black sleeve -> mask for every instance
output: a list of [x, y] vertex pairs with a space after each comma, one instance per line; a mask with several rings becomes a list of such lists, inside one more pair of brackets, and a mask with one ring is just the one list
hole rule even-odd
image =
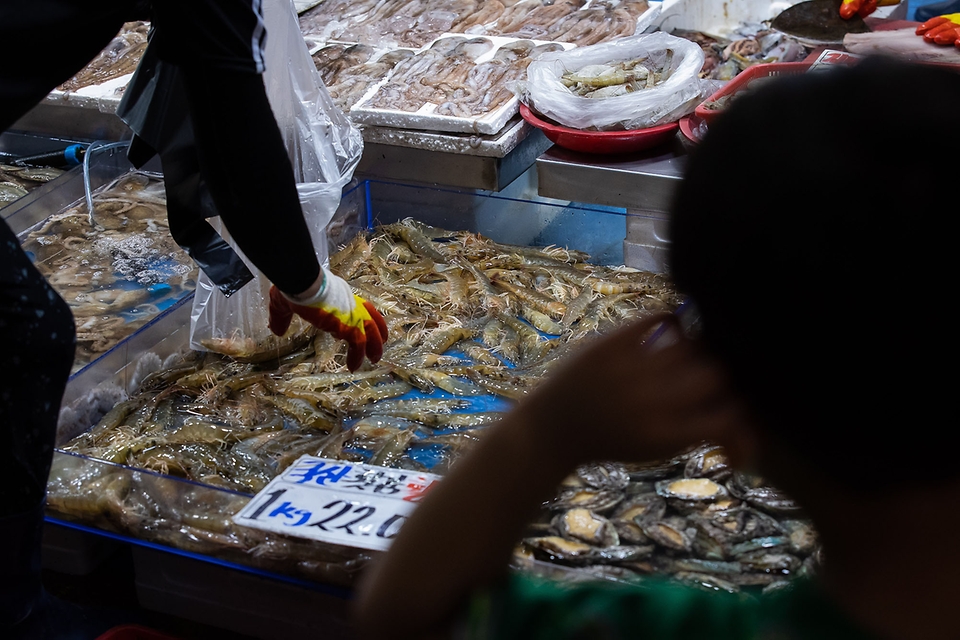
[[307, 290], [319, 276], [320, 268], [300, 205], [291, 163], [262, 82], [265, 30], [259, 0], [153, 0], [155, 32], [150, 46], [156, 45], [159, 59], [178, 66], [184, 81], [201, 170], [220, 217], [242, 252], [269, 280], [286, 293], [295, 294]]
[[87, 2], [56, 2], [45, 0], [3, 0], [0, 4], [0, 40], [5, 50], [21, 57], [23, 61], [0, 64], [0, 132], [5, 131], [58, 86], [73, 76], [102, 51], [118, 33], [127, 17], [126, 4], [123, 0], [91, 0]]
[[320, 268], [308, 229], [301, 210], [292, 167], [279, 129], [269, 103], [261, 76], [255, 73], [185, 67], [183, 71], [202, 171], [222, 220], [242, 251], [269, 280], [286, 293], [295, 294], [307, 290], [319, 276]]

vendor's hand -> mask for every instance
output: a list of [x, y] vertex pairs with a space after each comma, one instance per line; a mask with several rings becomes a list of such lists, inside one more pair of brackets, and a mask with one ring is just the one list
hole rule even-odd
[[953, 44], [960, 49], [960, 13], [953, 13], [939, 16], [926, 21], [919, 26], [916, 31], [916, 35], [921, 35], [925, 41], [941, 45], [948, 45]]
[[871, 14], [876, 10], [878, 6], [885, 6], [898, 4], [901, 0], [843, 0], [839, 10], [840, 15], [844, 20], [849, 19], [856, 15], [864, 18]]
[[274, 286], [270, 289], [269, 312], [269, 329], [279, 337], [286, 333], [294, 313], [318, 328], [348, 342], [347, 368], [354, 372], [362, 365], [364, 354], [374, 363], [380, 360], [388, 333], [386, 324], [382, 316], [372, 304], [355, 295], [347, 282], [323, 268], [324, 280], [319, 293], [308, 300], [295, 301], [282, 293]]

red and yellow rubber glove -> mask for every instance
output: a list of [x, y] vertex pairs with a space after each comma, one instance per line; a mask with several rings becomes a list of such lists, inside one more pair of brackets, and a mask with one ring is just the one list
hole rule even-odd
[[939, 16], [926, 21], [919, 26], [916, 31], [916, 35], [921, 35], [925, 41], [941, 45], [948, 45], [953, 44], [960, 49], [960, 13], [953, 13]]
[[287, 332], [294, 313], [320, 329], [348, 342], [347, 366], [350, 371], [356, 371], [362, 365], [364, 356], [374, 363], [380, 360], [388, 333], [385, 320], [371, 303], [354, 294], [348, 283], [325, 268], [322, 268], [324, 279], [318, 293], [310, 299], [294, 301], [274, 286], [269, 291], [269, 328], [275, 335], [282, 336]]
[[843, 0], [839, 10], [840, 15], [844, 20], [849, 19], [856, 15], [864, 18], [871, 14], [880, 6], [886, 6], [898, 4], [901, 0]]

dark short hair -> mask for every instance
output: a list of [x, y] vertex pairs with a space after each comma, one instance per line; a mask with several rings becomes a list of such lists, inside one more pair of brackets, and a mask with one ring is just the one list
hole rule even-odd
[[960, 72], [881, 58], [869, 58], [852, 67], [780, 77], [736, 97], [692, 153], [672, 208], [670, 267], [678, 287], [692, 297], [701, 311], [704, 344], [727, 365], [734, 383], [756, 412], [764, 429], [837, 479], [866, 486], [909, 478], [959, 475], [955, 446], [956, 314], [949, 302], [957, 290], [955, 225], [960, 206]]

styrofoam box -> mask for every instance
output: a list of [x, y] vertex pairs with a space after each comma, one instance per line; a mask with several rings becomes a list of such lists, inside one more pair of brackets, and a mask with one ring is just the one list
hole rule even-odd
[[[519, 100], [515, 95], [493, 110], [474, 117], [462, 117], [443, 115], [435, 111], [440, 105], [428, 102], [415, 112], [410, 112], [397, 109], [377, 108], [367, 104], [383, 86], [391, 82], [393, 77], [392, 71], [386, 77], [371, 87], [367, 91], [350, 110], [351, 119], [361, 124], [456, 133], [497, 134], [518, 113]], [[507, 44], [524, 40], [520, 38], [493, 36], [473, 36], [469, 34], [445, 33], [418, 50], [418, 54], [429, 50], [437, 41], [449, 38], [468, 39], [482, 39], [490, 41], [492, 45], [491, 49], [472, 62], [477, 65], [482, 64], [492, 59], [499, 48]], [[535, 45], [554, 44], [566, 49], [575, 47], [571, 43], [531, 40]]]
[[[350, 110], [350, 117], [356, 122], [368, 125], [457, 133], [490, 135], [498, 133], [518, 113], [519, 99], [515, 96], [493, 111], [474, 117], [457, 117], [440, 115], [435, 112], [438, 105], [428, 103], [415, 112], [370, 107], [365, 104], [374, 96], [381, 86], [391, 81], [392, 72], [381, 81], [369, 89]], [[494, 57], [497, 48], [504, 44], [525, 39], [512, 36], [502, 36], [479, 33], [444, 33], [418, 51], [426, 51], [438, 40], [450, 37], [476, 37], [490, 39], [496, 47], [476, 59], [475, 63], [480, 64]], [[643, 33], [656, 23], [661, 13], [663, 2], [649, 2], [647, 10], [637, 18], [636, 33]], [[563, 42], [551, 42], [566, 49], [575, 48], [574, 44]], [[538, 45], [552, 41], [532, 39]], [[582, 9], [590, 8], [588, 2]]]

